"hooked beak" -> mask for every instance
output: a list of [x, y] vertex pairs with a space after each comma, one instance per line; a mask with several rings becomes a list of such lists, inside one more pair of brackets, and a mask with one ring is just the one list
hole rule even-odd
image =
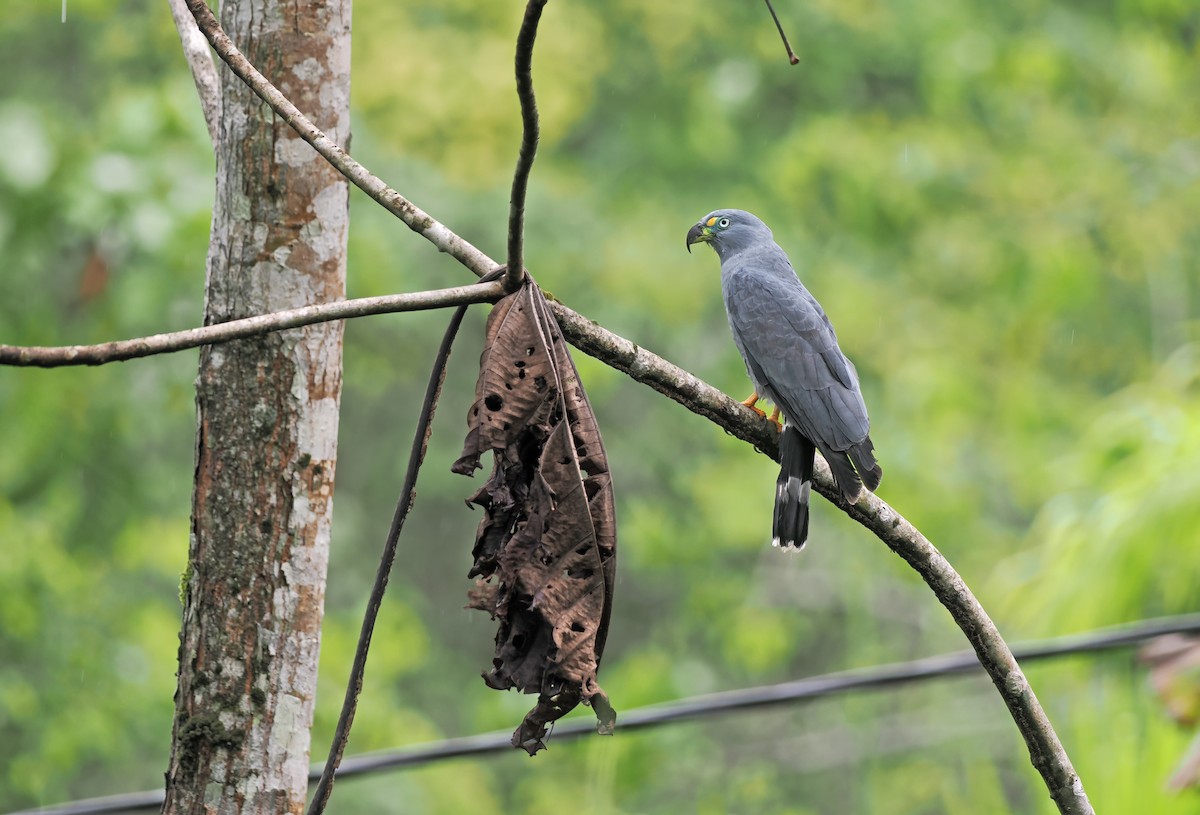
[[699, 222], [691, 228], [687, 234], [686, 246], [689, 253], [691, 245], [700, 242], [706, 243], [710, 240], [712, 233], [711, 229], [702, 222]]

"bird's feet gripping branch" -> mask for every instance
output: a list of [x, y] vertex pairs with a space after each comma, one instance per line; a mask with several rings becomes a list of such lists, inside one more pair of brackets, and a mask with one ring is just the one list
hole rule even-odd
[[883, 474], [874, 456], [867, 413], [854, 366], [841, 351], [833, 327], [819, 303], [798, 279], [786, 254], [774, 241], [771, 230], [753, 214], [733, 209], [714, 211], [689, 228], [686, 244], [707, 243], [717, 253], [721, 263], [722, 288], [730, 328], [756, 392], [742, 403], [763, 416], [756, 404], [761, 395], [778, 406], [770, 418], [777, 423], [780, 408], [787, 418], [780, 440], [780, 467], [773, 521], [773, 542], [784, 549], [800, 549], [806, 541], [815, 450], [821, 450], [844, 501], [855, 504], [864, 489], [875, 490]]
[[740, 403], [747, 407], [759, 416], [767, 418], [769, 422], [775, 425], [776, 430], [782, 431], [782, 422], [780, 418], [780, 408], [776, 405], [769, 416], [765, 411], [757, 407], [757, 403], [762, 400], [756, 391]]

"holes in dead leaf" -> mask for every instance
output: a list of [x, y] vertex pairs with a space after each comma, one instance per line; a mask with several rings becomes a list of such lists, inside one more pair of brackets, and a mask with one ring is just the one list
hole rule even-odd
[[[472, 416], [472, 431], [464, 445], [464, 458], [477, 468], [481, 452], [495, 452], [493, 476], [471, 503], [484, 505], [488, 513], [477, 534], [472, 573], [493, 577], [498, 587], [491, 602], [473, 606], [491, 612], [499, 627], [493, 670], [485, 677], [490, 687], [540, 693], [538, 704], [514, 734], [513, 744], [537, 752], [550, 724], [581, 701], [605, 700], [596, 682], [596, 668], [604, 646], [611, 606], [615, 534], [611, 489], [598, 429], [565, 346], [565, 339], [534, 286], [528, 285], [507, 301], [515, 311], [507, 312], [503, 301], [494, 308]], [[587, 497], [585, 506], [572, 491], [582, 486]], [[571, 504], [557, 502], [556, 496], [572, 495]]]

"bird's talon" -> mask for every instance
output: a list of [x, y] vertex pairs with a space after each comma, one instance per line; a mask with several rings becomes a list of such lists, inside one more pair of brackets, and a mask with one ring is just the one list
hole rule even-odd
[[740, 403], [745, 406], [761, 417], [766, 417], [766, 412], [756, 407], [757, 403], [761, 398], [756, 391]]
[[774, 425], [777, 431], [782, 432], [783, 426], [780, 417], [780, 409], [777, 405], [768, 417], [768, 421]]

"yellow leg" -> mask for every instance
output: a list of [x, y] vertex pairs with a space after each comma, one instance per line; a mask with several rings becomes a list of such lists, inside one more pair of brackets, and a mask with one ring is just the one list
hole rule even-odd
[[782, 431], [782, 422], [780, 419], [780, 408], [776, 406], [767, 419], [776, 426], [777, 430]]
[[760, 397], [756, 391], [755, 391], [741, 403], [760, 416], [766, 416], [766, 412], [756, 407], [756, 405], [760, 398]]

